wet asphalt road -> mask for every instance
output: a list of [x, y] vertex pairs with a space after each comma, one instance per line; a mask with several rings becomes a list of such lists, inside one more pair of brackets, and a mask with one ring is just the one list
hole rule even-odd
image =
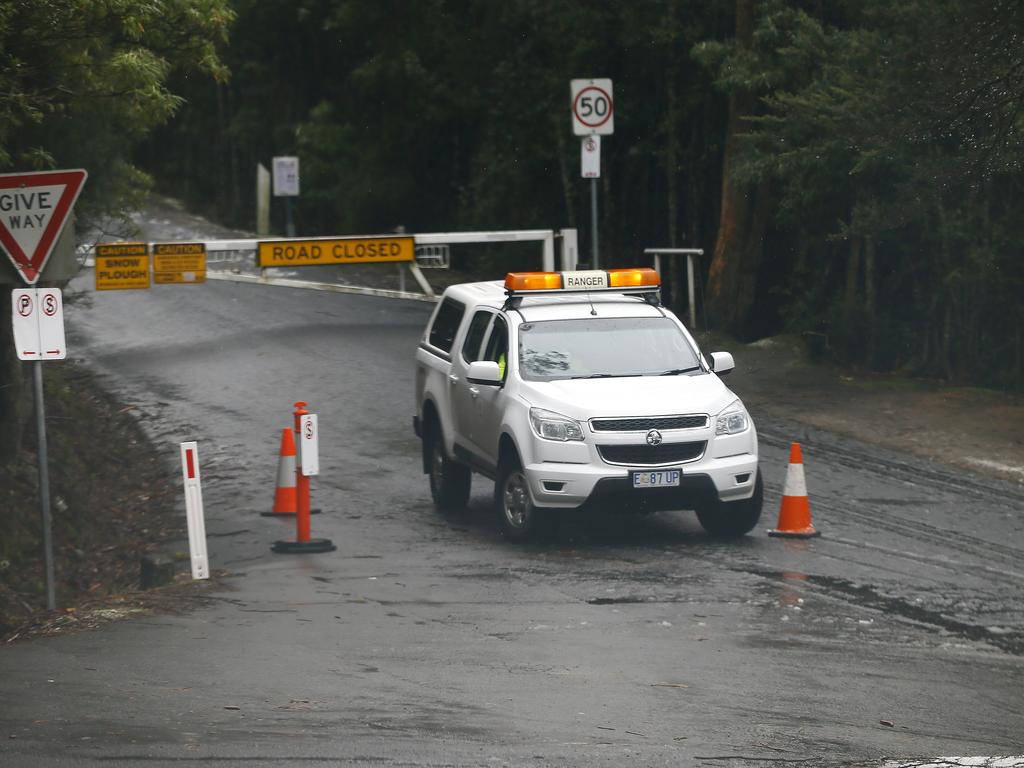
[[[67, 310], [71, 355], [98, 369], [123, 401], [132, 403], [178, 477], [178, 442], [199, 441], [212, 568], [229, 573], [216, 601], [189, 614], [127, 620], [93, 632], [12, 644], [0, 650], [0, 765], [581, 765], [881, 764], [885, 758], [1024, 754], [1024, 497], [1019, 488], [895, 455], [799, 426], [758, 420], [767, 488], [763, 526], [736, 543], [710, 541], [690, 513], [569, 520], [550, 541], [523, 547], [503, 542], [489, 518], [490, 484], [477, 476], [467, 514], [444, 518], [432, 509], [413, 430], [412, 359], [430, 304], [214, 281], [202, 286], [156, 286], [148, 291], [92, 293], [90, 272], [76, 281]], [[260, 517], [272, 502], [279, 435], [300, 398], [320, 417], [321, 475], [314, 482], [313, 535], [332, 538], [338, 552], [301, 557], [271, 554], [272, 542], [293, 537], [292, 523]], [[765, 536], [777, 513], [790, 442], [801, 439], [818, 540], [784, 541]]]

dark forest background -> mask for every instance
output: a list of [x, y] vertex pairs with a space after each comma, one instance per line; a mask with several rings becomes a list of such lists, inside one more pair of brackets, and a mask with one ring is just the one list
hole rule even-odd
[[[281, 154], [300, 157], [303, 190], [294, 210], [300, 234], [326, 234], [577, 227], [583, 256], [589, 253], [589, 188], [579, 176], [579, 138], [571, 133], [569, 80], [603, 76], [614, 80], [615, 134], [604, 138], [600, 189], [601, 266], [635, 265], [646, 246], [702, 247], [700, 316], [713, 329], [746, 340], [782, 333], [801, 334], [815, 351], [844, 366], [1020, 391], [1024, 386], [1024, 219], [1021, 215], [1024, 72], [1024, 5], [1017, 0], [502, 0], [0, 0], [0, 171], [85, 167], [91, 174], [77, 210], [80, 227], [130, 210], [154, 187], [223, 224], [253, 226], [256, 165]], [[17, 431], [26, 413], [23, 373], [10, 347], [8, 294], [0, 305], [0, 426]], [[678, 310], [685, 299], [679, 268], [668, 268], [669, 298]]]
[[[295, 210], [300, 233], [321, 234], [528, 228], [578, 227], [584, 256], [589, 253], [589, 188], [579, 177], [579, 139], [571, 133], [568, 81], [585, 76], [614, 79], [615, 135], [604, 138], [600, 192], [600, 239], [603, 264], [634, 265], [645, 246], [704, 247], [702, 312], [712, 327], [748, 340], [782, 332], [799, 333], [840, 364], [1019, 390], [1024, 352], [1024, 217], [1020, 216], [1024, 72], [1024, 5], [1013, 0], [830, 0], [504, 0], [391, 0], [237, 0], [228, 4], [237, 16], [219, 53], [231, 79], [213, 80], [182, 68], [171, 73], [166, 87], [186, 100], [134, 157], [162, 188], [202, 212], [231, 224], [253, 225], [255, 163], [293, 153], [301, 159], [303, 193]], [[674, 303], [685, 299], [677, 274], [671, 274]]]

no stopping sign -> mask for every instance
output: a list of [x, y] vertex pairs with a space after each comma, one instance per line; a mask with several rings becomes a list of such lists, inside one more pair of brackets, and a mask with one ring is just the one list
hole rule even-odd
[[571, 81], [571, 104], [574, 135], [590, 135], [594, 134], [605, 135], [612, 134], [614, 130], [614, 104], [612, 94], [612, 79], [578, 79]]

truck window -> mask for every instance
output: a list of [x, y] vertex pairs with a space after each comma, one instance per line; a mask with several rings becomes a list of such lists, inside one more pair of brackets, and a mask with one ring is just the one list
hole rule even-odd
[[496, 316], [494, 322], [491, 333], [488, 339], [485, 352], [482, 359], [498, 362], [502, 380], [506, 379], [508, 344], [508, 329], [505, 320], [500, 316]]
[[430, 345], [446, 352], [450, 352], [456, 334], [465, 311], [465, 305], [459, 302], [449, 298], [443, 301], [431, 326], [428, 338]]
[[462, 349], [462, 356], [466, 362], [472, 362], [480, 359], [480, 348], [487, 328], [492, 316], [491, 312], [485, 310], [481, 310], [476, 312], [472, 320], [464, 343]]

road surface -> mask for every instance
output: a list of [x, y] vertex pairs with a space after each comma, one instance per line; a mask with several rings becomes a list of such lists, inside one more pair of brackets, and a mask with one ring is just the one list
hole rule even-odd
[[[11, 644], [0, 651], [0, 765], [580, 765], [869, 765], [941, 755], [1024, 755], [1024, 496], [1019, 487], [910, 459], [819, 431], [801, 431], [813, 518], [823, 537], [803, 542], [772, 539], [793, 426], [758, 418], [766, 487], [764, 524], [739, 542], [721, 543], [704, 536], [692, 513], [568, 520], [550, 540], [524, 547], [502, 541], [489, 515], [491, 484], [476, 476], [469, 512], [448, 518], [433, 511], [413, 429], [413, 352], [431, 307], [426, 303], [226, 282], [93, 294], [87, 273], [74, 282], [67, 314], [71, 354], [101, 372], [108, 386], [136, 410], [176, 474], [179, 441], [198, 440], [212, 568], [227, 573], [214, 601], [185, 615], [157, 615], [109, 624], [103, 630]], [[272, 554], [273, 541], [294, 537], [293, 523], [260, 516], [272, 505], [279, 436], [298, 399], [319, 415], [321, 474], [313, 483], [313, 535], [333, 539], [337, 552], [303, 556]]]

